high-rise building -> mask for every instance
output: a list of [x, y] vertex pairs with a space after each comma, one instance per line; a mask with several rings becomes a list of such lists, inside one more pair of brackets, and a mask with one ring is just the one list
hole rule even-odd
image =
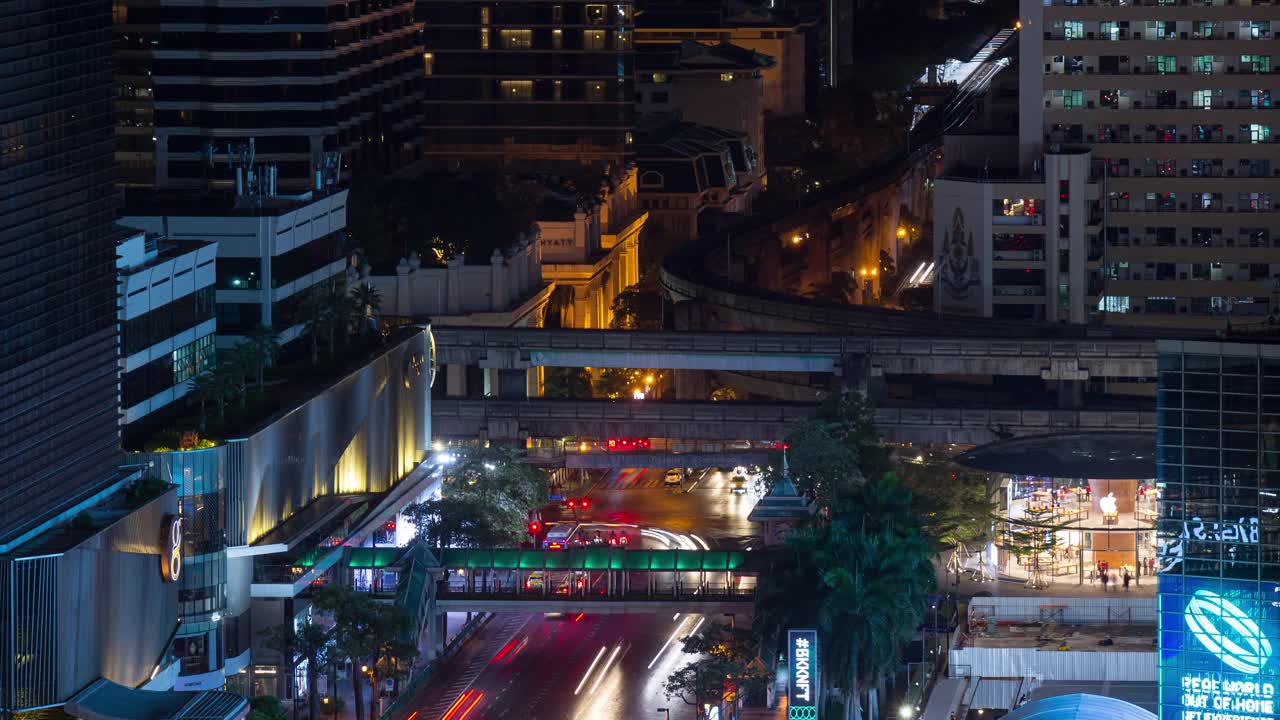
[[253, 138], [255, 160], [276, 165], [280, 190], [294, 191], [316, 186], [317, 174], [340, 156], [344, 172], [362, 167], [385, 172], [413, 159], [419, 147], [423, 107], [423, 62], [422, 23], [415, 21], [413, 0], [368, 0], [339, 3], [317, 0], [253, 7], [231, 0], [214, 0], [196, 5], [168, 0], [115, 0], [117, 78], [119, 99], [117, 115], [121, 177], [125, 184], [177, 188], [231, 187], [236, 183], [227, 155]]
[[111, 3], [107, 0], [19, 0], [0, 2], [0, 147], [0, 555], [82, 503], [88, 503], [119, 478], [115, 247], [126, 233], [113, 227], [117, 205], [112, 186], [112, 147]]
[[420, 17], [426, 22], [426, 51], [420, 68], [427, 76], [425, 157], [435, 166], [452, 167], [477, 165], [542, 169], [580, 165], [620, 166], [631, 158], [633, 137], [633, 5], [629, 2], [500, 0], [465, 4], [450, 0], [419, 0]]
[[1160, 718], [1164, 720], [1210, 719], [1258, 720], [1280, 716], [1280, 513], [1280, 345], [1163, 341], [1159, 342], [1158, 467], [1160, 567], [1159, 594]]
[[1208, 329], [1264, 322], [1280, 317], [1280, 134], [1272, 97], [1280, 88], [1272, 23], [1280, 20], [1274, 3], [1225, 0], [1132, 3], [1127, 0], [1022, 0], [1019, 19], [1017, 135], [999, 147], [992, 141], [946, 159], [953, 167], [951, 187], [940, 185], [936, 245], [951, 267], [941, 267], [940, 306], [950, 310], [965, 308], [988, 315], [1015, 313], [1044, 320]]

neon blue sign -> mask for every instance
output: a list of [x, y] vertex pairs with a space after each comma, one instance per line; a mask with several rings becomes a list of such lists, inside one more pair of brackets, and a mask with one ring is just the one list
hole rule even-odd
[[[1263, 668], [1272, 654], [1272, 647], [1268, 638], [1264, 636], [1257, 623], [1248, 617], [1239, 607], [1210, 590], [1201, 589], [1196, 591], [1187, 606], [1185, 620], [1188, 627], [1200, 643], [1229, 667], [1246, 674], [1258, 674]], [[1236, 638], [1248, 645], [1247, 649], [1236, 642]], [[1235, 638], [1226, 632], [1227, 628], [1234, 632]]]
[[1161, 720], [1259, 720], [1280, 718], [1280, 659], [1276, 659], [1274, 643], [1280, 640], [1280, 584], [1241, 580], [1201, 578], [1175, 575], [1160, 575], [1160, 614]]

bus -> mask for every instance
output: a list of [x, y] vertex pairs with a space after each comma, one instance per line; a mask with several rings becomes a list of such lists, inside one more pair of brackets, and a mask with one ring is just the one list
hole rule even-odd
[[574, 540], [574, 536], [580, 526], [576, 523], [562, 523], [551, 526], [547, 532], [543, 542], [543, 549], [552, 550], [556, 550], [567, 549]]

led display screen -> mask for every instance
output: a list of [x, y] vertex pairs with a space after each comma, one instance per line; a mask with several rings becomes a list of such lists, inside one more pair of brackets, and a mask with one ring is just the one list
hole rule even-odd
[[1275, 697], [1280, 686], [1280, 662], [1275, 655], [1280, 648], [1280, 583], [1161, 575], [1159, 581], [1160, 624], [1161, 720], [1256, 720], [1280, 717], [1280, 698]]

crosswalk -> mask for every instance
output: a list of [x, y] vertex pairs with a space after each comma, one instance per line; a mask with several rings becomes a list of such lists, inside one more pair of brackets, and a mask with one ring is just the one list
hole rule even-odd
[[648, 489], [665, 487], [664, 476], [665, 468], [654, 471], [647, 471], [643, 468], [625, 468], [618, 471], [610, 473], [596, 482], [596, 487], [604, 490], [627, 489]]
[[529, 615], [499, 614], [489, 624], [497, 626], [482, 649], [472, 655], [465, 668], [440, 684], [433, 683], [429, 685], [432, 694], [421, 708], [418, 717], [424, 720], [439, 720], [456, 700], [471, 686], [488, 665], [490, 659], [505, 645], [521, 626], [529, 620]]

